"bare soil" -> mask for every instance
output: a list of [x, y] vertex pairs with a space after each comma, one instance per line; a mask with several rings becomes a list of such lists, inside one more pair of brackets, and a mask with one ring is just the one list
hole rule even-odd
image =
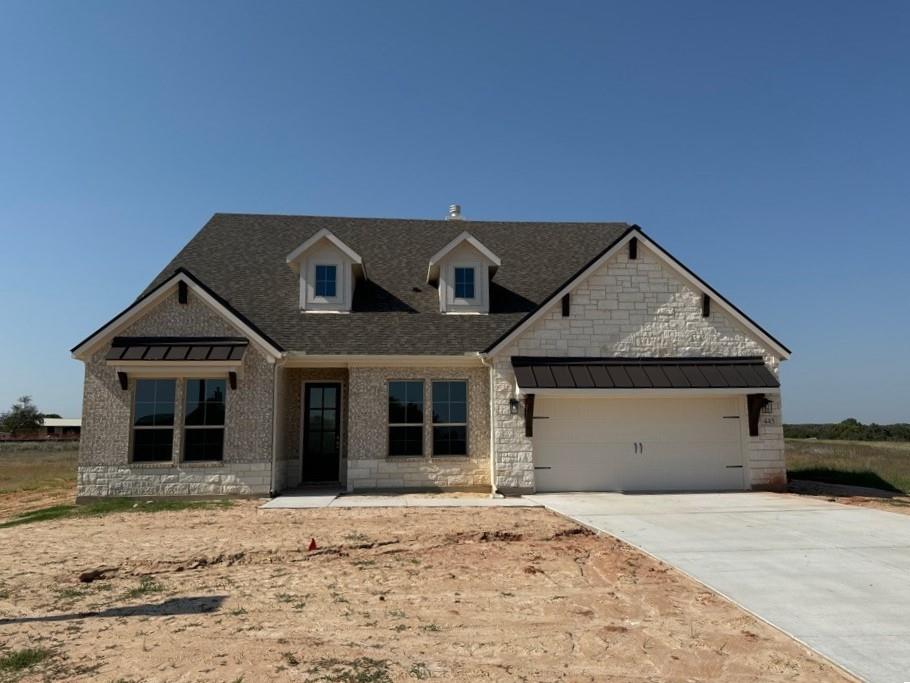
[[[710, 681], [831, 681], [851, 680], [804, 647], [668, 567], [609, 537], [596, 536], [543, 509], [367, 509], [257, 510], [253, 502], [241, 502], [228, 509], [106, 515], [0, 529], [0, 657], [27, 648], [47, 648], [52, 656], [22, 671], [0, 671], [0, 679], [82, 681], [356, 681]], [[78, 579], [86, 570], [95, 570], [91, 583]], [[318, 549], [307, 550], [312, 537]]]

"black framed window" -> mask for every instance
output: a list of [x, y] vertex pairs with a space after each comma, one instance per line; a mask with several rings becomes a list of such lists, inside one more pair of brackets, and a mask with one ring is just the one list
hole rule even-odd
[[337, 286], [337, 269], [335, 265], [315, 265], [315, 295], [320, 297], [333, 298], [336, 296]]
[[139, 379], [135, 381], [133, 425], [132, 458], [133, 462], [167, 462], [172, 461], [176, 379]]
[[433, 416], [433, 455], [467, 455], [467, 381], [433, 381], [432, 386]]
[[225, 408], [226, 387], [224, 379], [187, 379], [186, 384], [183, 459], [187, 461], [219, 461], [223, 460], [224, 440]]
[[423, 381], [389, 381], [388, 386], [389, 452], [390, 456], [418, 456], [423, 454], [423, 397], [424, 385]]
[[475, 280], [474, 273], [475, 271], [473, 267], [455, 267], [454, 271], [455, 279], [455, 298], [464, 299], [471, 299], [475, 298]]

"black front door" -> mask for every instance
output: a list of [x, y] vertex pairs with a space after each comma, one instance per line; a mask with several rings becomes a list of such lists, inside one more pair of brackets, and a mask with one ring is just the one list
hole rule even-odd
[[339, 482], [340, 432], [340, 383], [309, 383], [305, 385], [304, 416], [304, 430], [302, 482]]

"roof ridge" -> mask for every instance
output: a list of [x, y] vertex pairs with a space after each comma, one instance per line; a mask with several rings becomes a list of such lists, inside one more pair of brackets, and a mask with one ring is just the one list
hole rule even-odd
[[[231, 212], [215, 212], [211, 217], [274, 218], [319, 219], [338, 220], [371, 221], [406, 222], [424, 223], [428, 222], [439, 223], [453, 223], [445, 218], [432, 218], [357, 216], [297, 214]], [[585, 226], [630, 226], [634, 224], [622, 220], [582, 221], [550, 220], [498, 220], [476, 219], [462, 219], [457, 225], [466, 226], [474, 224], [533, 225], [562, 225]]]

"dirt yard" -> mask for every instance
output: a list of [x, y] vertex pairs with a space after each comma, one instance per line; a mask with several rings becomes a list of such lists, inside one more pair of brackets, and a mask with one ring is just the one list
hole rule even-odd
[[[257, 510], [254, 502], [241, 502], [228, 509], [110, 515], [31, 524], [0, 531], [0, 680], [185, 681], [314, 681], [375, 682], [423, 680], [458, 681], [600, 681], [604, 680], [715, 681], [830, 681], [849, 680], [805, 648], [663, 565], [610, 538], [594, 536], [543, 509], [385, 509]], [[78, 577], [89, 569], [101, 576], [85, 584]], [[306, 550], [312, 537], [318, 549]]]

